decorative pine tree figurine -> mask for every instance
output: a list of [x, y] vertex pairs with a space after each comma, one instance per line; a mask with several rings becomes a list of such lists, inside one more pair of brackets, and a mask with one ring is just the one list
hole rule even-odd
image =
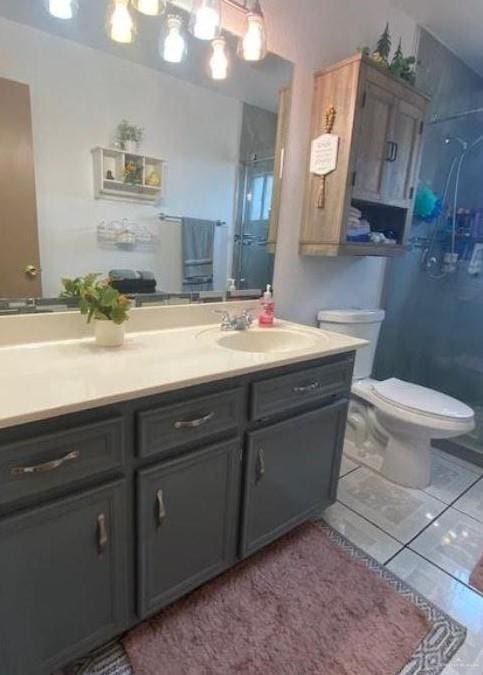
[[384, 30], [378, 41], [376, 49], [372, 54], [372, 58], [377, 62], [383, 64], [387, 66], [389, 63], [389, 57], [391, 49], [391, 37], [389, 29], [389, 23], [386, 23], [386, 26]]
[[397, 49], [394, 55], [390, 65], [390, 69], [392, 73], [400, 77], [405, 67], [405, 59], [402, 50], [402, 43], [400, 38]]

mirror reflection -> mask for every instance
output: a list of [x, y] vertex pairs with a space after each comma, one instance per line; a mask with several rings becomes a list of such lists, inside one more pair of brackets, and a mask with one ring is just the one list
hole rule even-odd
[[[272, 281], [273, 257], [269, 244], [269, 230], [277, 227], [292, 64], [270, 53], [260, 61], [247, 62], [237, 57], [238, 39], [227, 33], [219, 34], [227, 60], [226, 79], [213, 79], [222, 65], [212, 42], [195, 38], [186, 29], [190, 16], [175, 3], [168, 3], [165, 16], [150, 16], [125, 3], [135, 22], [132, 43], [122, 44], [110, 39], [106, 18], [110, 2], [72, 3], [72, 14], [62, 19], [49, 12], [47, 4], [33, 0], [0, 0], [0, 137], [3, 156], [0, 171], [0, 312], [53, 311], [69, 308], [66, 299], [59, 299], [62, 278], [82, 276], [92, 271], [112, 278], [114, 285], [132, 297], [135, 305], [221, 300], [225, 297], [259, 296], [264, 286]], [[182, 62], [168, 62], [163, 58], [171, 16], [178, 16], [186, 49]]]

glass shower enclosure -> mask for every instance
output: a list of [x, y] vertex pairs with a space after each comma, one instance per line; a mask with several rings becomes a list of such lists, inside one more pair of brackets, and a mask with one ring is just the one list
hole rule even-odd
[[274, 157], [260, 158], [253, 156], [249, 162], [241, 163], [239, 169], [240, 179], [239, 183], [240, 189], [237, 224], [234, 241], [234, 276], [238, 289], [263, 289], [267, 283], [271, 283], [273, 275], [273, 255], [269, 254], [267, 250], [268, 235], [273, 189], [274, 167]]
[[437, 442], [445, 449], [483, 465], [483, 80], [429, 34], [422, 30], [419, 52], [418, 86], [432, 96], [431, 112], [427, 124], [415, 217], [410, 240], [411, 249], [404, 256], [387, 264], [384, 305], [387, 314], [376, 359], [375, 376], [379, 379], [395, 376], [451, 395], [470, 405], [475, 410], [476, 428], [471, 434], [449, 441]]

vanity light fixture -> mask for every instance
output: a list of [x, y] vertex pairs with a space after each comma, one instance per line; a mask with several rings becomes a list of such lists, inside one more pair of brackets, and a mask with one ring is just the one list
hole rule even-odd
[[191, 13], [190, 26], [190, 30], [195, 37], [202, 40], [212, 40], [220, 35], [222, 22], [221, 15], [221, 0], [193, 0], [193, 5]]
[[110, 37], [113, 41], [125, 44], [133, 43], [135, 28], [134, 21], [129, 11], [129, 0], [113, 0], [109, 11], [108, 20], [108, 28]]
[[247, 16], [248, 27], [244, 37], [240, 40], [239, 47], [239, 55], [244, 61], [255, 62], [263, 60], [267, 53], [267, 40], [265, 19], [261, 8], [259, 0], [254, 0], [251, 8]]
[[227, 44], [224, 37], [220, 37], [213, 40], [212, 45], [213, 53], [209, 62], [212, 80], [219, 81], [227, 79], [229, 67], [229, 60], [227, 50]]
[[47, 7], [48, 11], [53, 17], [65, 20], [69, 20], [73, 18], [77, 11], [78, 7], [77, 0], [47, 0]]
[[157, 16], [163, 13], [166, 9], [166, 0], [132, 0], [133, 7], [139, 12], [148, 16]]
[[162, 32], [160, 39], [159, 49], [161, 57], [167, 62], [172, 63], [181, 63], [187, 54], [187, 43], [183, 31], [183, 19], [178, 15], [167, 15], [165, 32]]

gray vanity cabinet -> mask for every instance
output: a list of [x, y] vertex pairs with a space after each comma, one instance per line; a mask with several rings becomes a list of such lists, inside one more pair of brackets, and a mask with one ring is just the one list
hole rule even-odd
[[269, 369], [221, 381], [0, 430], [0, 675], [48, 675], [136, 625], [142, 620], [222, 572], [302, 522], [320, 514], [324, 507], [335, 500], [354, 354], [339, 354], [308, 362]]
[[237, 521], [241, 458], [240, 440], [222, 443], [138, 472], [138, 573], [139, 577], [138, 612], [142, 618], [184, 594], [233, 564], [236, 554]]
[[120, 481], [49, 503], [0, 520], [0, 674], [5, 675], [48, 674], [71, 658], [110, 638], [123, 629], [126, 619], [126, 576], [123, 528], [125, 518], [124, 481]]
[[326, 506], [336, 498], [329, 487], [336, 482], [339, 471], [348, 402], [344, 399], [336, 403], [292, 418], [288, 420], [248, 434], [248, 454], [245, 485], [241, 545], [241, 556], [247, 556], [322, 510]]

